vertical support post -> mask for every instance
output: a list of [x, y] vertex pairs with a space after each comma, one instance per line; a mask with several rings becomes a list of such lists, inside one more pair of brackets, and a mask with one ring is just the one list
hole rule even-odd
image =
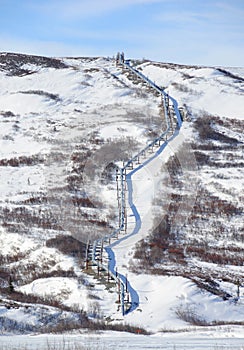
[[128, 291], [126, 301], [128, 304], [130, 301], [130, 295]]
[[119, 182], [118, 181], [119, 177], [118, 173], [118, 169], [116, 167], [116, 177], [117, 191], [117, 198], [119, 201]]
[[124, 286], [122, 283], [121, 288], [121, 304], [122, 314], [124, 317], [125, 313], [125, 304], [124, 306], [125, 299]]
[[86, 265], [86, 270], [88, 270], [89, 258], [89, 240], [87, 241], [86, 250], [86, 258], [85, 265], [86, 263], [85, 267]]
[[121, 171], [121, 225], [123, 228], [124, 224], [124, 213], [125, 197], [124, 183], [125, 179], [125, 168], [122, 168]]
[[121, 303], [121, 289], [120, 280], [118, 280], [118, 303]]
[[102, 265], [103, 259], [103, 239], [101, 243], [100, 256], [100, 261]]
[[121, 209], [120, 211], [121, 204], [120, 199], [121, 197], [119, 185], [119, 179], [118, 168], [116, 168], [116, 176], [117, 192], [117, 199], [118, 203], [119, 215], [119, 227], [121, 224]]
[[127, 225], [126, 208], [126, 176], [126, 170], [127, 169], [123, 168], [122, 175], [122, 199], [123, 197], [122, 204], [122, 209], [121, 207], [122, 215], [122, 219], [123, 229], [126, 233]]
[[119, 207], [119, 228], [121, 225], [122, 218], [121, 215], [121, 207]]
[[237, 298], [239, 301], [240, 295], [240, 282], [238, 278], [237, 285]]
[[110, 279], [109, 268], [109, 262], [108, 260], [107, 271], [107, 280], [109, 283]]
[[107, 276], [108, 280], [108, 284], [110, 279], [109, 270], [109, 260], [108, 262], [108, 268], [107, 270], [108, 272]]
[[127, 232], [127, 210], [125, 205], [124, 211], [124, 215], [125, 221], [124, 226], [125, 224], [124, 230], [125, 228], [125, 235]]

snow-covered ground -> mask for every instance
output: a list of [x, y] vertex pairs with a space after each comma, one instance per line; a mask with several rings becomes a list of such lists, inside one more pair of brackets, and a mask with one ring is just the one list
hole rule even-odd
[[[192, 120], [184, 123], [179, 134], [150, 161], [134, 170], [128, 176], [128, 184], [133, 192], [130, 199], [137, 208], [140, 227], [136, 225], [134, 215], [128, 206], [128, 224], [127, 237], [121, 235], [111, 246], [119, 272], [128, 277], [131, 290], [139, 301], [139, 306], [123, 318], [116, 302], [117, 298], [116, 287], [104, 285], [92, 275], [85, 274], [81, 269], [83, 264], [76, 255], [70, 256], [51, 244], [58, 235], [70, 235], [84, 243], [92, 237], [105, 235], [117, 226], [117, 209], [116, 184], [113, 177], [108, 181], [100, 181], [101, 173], [110, 163], [126, 160], [142, 148], [161, 131], [162, 120], [159, 111], [160, 98], [153, 95], [143, 84], [116, 67], [113, 60], [96, 58], [92, 59], [65, 59], [61, 61], [68, 67], [44, 67], [39, 63], [28, 63], [21, 67], [30, 70], [32, 74], [12, 76], [0, 71], [0, 135], [1, 217], [3, 224], [0, 233], [0, 251], [2, 266], [11, 272], [14, 285], [17, 290], [28, 295], [33, 294], [43, 298], [56, 300], [66, 306], [85, 310], [91, 317], [98, 316], [111, 323], [123, 322], [158, 333], [149, 337], [125, 334], [113, 336], [109, 333], [85, 336], [74, 335], [74, 342], [82, 341], [84, 345], [110, 348], [201, 349], [241, 349], [244, 332], [239, 326], [195, 329], [178, 315], [187, 313], [208, 324], [216, 321], [227, 322], [244, 322], [243, 286], [240, 287], [241, 298], [235, 303], [234, 298], [226, 300], [201, 289], [187, 277], [160, 275], [137, 271], [138, 260], [133, 258], [137, 243], [148, 236], [149, 232], [161, 222], [155, 219], [155, 202], [160, 197], [164, 199], [160, 204], [164, 214], [169, 210], [169, 201], [174, 197], [170, 191], [174, 184], [170, 174], [164, 168], [171, 155], [177, 154], [183, 170], [183, 179], [191, 176], [191, 184], [182, 191], [190, 195], [186, 204], [191, 210], [195, 203], [200, 178], [202, 186], [219, 198], [227, 200], [238, 207], [242, 205], [243, 178], [241, 174], [241, 167], [215, 168], [206, 167], [199, 172], [197, 159], [188, 160], [178, 153], [185, 141], [198, 142], [198, 135], [192, 124], [204, 113], [223, 118], [224, 124], [218, 124], [216, 130], [243, 143], [243, 135], [240, 131], [244, 115], [242, 87], [244, 83], [214, 68], [177, 66], [166, 64], [144, 63], [139, 67], [143, 73], [177, 99], [180, 105], [185, 105]], [[208, 263], [191, 257], [188, 264], [210, 275], [217, 272], [238, 278], [243, 277], [243, 266], [226, 266]], [[44, 336], [37, 337], [14, 338], [2, 337], [0, 344], [29, 344], [33, 347], [47, 340]], [[41, 325], [41, 317], [29, 319], [20, 309], [14, 313], [16, 320], [30, 324]], [[223, 278], [219, 283], [224, 290], [236, 296], [236, 284]], [[184, 227], [185, 221], [178, 211], [174, 222], [184, 228], [185, 237], [192, 238], [188, 227]], [[241, 149], [229, 151], [229, 157], [242, 163], [243, 154]], [[242, 223], [238, 215], [222, 220], [241, 229]], [[13, 317], [2, 301], [0, 314], [9, 319]], [[243, 69], [225, 69], [241, 78]], [[230, 241], [226, 235], [214, 243], [225, 245]], [[81, 205], [70, 205], [70, 200], [81, 201]], [[186, 333], [162, 333], [188, 329]], [[168, 188], [162, 192], [158, 191], [166, 182]], [[235, 242], [238, 249], [243, 248], [243, 243]], [[91, 179], [79, 177], [82, 172]], [[1, 279], [6, 286], [8, 276]], [[223, 161], [221, 157], [217, 160], [215, 151], [214, 161]], [[92, 204], [85, 202], [87, 194]], [[56, 343], [60, 338], [51, 337]], [[72, 336], [64, 337], [71, 341]]]
[[179, 333], [160, 333], [150, 336], [139, 335], [117, 332], [108, 332], [83, 334], [77, 335], [75, 334], [71, 335], [67, 334], [61, 335], [43, 335], [21, 336], [10, 337], [6, 336], [2, 337], [0, 345], [2, 349], [10, 349], [14, 348], [20, 350], [24, 349], [28, 350], [47, 349], [73, 349], [90, 350], [125, 349], [142, 350], [151, 349], [160, 350], [158, 349], [171, 350], [173, 349], [180, 350], [188, 349], [193, 350], [244, 350], [244, 341], [240, 328], [222, 327], [202, 330], [198, 329], [191, 331]]
[[[150, 62], [140, 65], [142, 72], [157, 84], [165, 88], [168, 93], [176, 98], [180, 105], [186, 104], [187, 106], [191, 108], [193, 114], [199, 114], [199, 112], [205, 111], [213, 115], [218, 115], [222, 117], [241, 119], [243, 120], [244, 116], [243, 109], [243, 68], [235, 69], [225, 69], [226, 74], [216, 68], [182, 66], [151, 63]], [[237, 78], [235, 82], [227, 75], [228, 71], [232, 73], [236, 72]], [[240, 77], [238, 82], [238, 76]]]
[[[186, 327], [186, 322], [178, 319], [179, 313], [185, 311], [196, 315], [197, 318], [207, 323], [211, 323], [220, 320], [227, 323], [234, 320], [241, 322], [244, 318], [244, 312], [243, 295], [237, 304], [232, 300], [225, 301], [220, 297], [215, 296], [208, 292], [199, 289], [196, 284], [185, 278], [172, 276], [168, 277], [164, 276], [156, 276], [140, 273], [134, 273], [130, 271], [131, 265], [136, 264], [132, 259], [134, 252], [136, 243], [142, 239], [147, 237], [148, 233], [153, 227], [157, 227], [160, 223], [160, 217], [155, 222], [152, 204], [158, 194], [159, 182], [162, 176], [159, 170], [169, 157], [171, 152], [174, 153], [180, 146], [177, 138], [169, 144], [170, 151], [163, 146], [160, 154], [144, 165], [139, 166], [129, 173], [133, 190], [132, 194], [133, 202], [139, 214], [135, 215], [128, 207], [128, 221], [127, 236], [121, 234], [118, 240], [110, 246], [115, 255], [109, 258], [115, 260], [115, 265], [120, 273], [127, 277], [133, 292], [137, 294], [135, 299], [139, 301], [139, 307], [133, 312], [125, 316], [125, 321], [154, 332], [158, 332], [162, 329], [180, 329]], [[163, 210], [167, 213], [168, 207], [166, 202]], [[231, 292], [235, 295], [236, 291], [232, 287]], [[194, 201], [190, 200], [188, 204], [194, 205]], [[192, 181], [192, 191], [196, 190]], [[174, 221], [180, 221], [177, 216]], [[216, 267], [210, 265], [210, 269]], [[238, 270], [242, 273], [242, 267]], [[241, 296], [243, 292], [243, 288], [241, 288]], [[196, 166], [193, 162], [192, 167]]]

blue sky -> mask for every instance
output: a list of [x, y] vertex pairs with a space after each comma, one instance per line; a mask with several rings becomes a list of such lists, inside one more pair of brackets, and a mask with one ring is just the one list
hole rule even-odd
[[53, 56], [113, 56], [118, 51], [124, 51], [127, 58], [146, 58], [159, 61], [168, 62], [211, 65], [238, 66], [244, 66], [244, 0], [123, 0], [0, 0], [1, 9], [0, 14], [0, 51], [20, 52], [34, 54]]

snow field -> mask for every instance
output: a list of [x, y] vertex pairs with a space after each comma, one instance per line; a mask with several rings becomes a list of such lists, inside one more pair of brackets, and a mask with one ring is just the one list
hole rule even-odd
[[27, 350], [36, 350], [41, 348], [45, 350], [50, 348], [50, 346], [54, 349], [59, 349], [65, 346], [67, 350], [72, 349], [82, 349], [82, 347], [89, 350], [91, 349], [102, 350], [112, 349], [117, 350], [122, 349], [145, 350], [150, 349], [161, 350], [173, 350], [171, 349], [183, 350], [187, 349], [192, 350], [243, 350], [243, 339], [241, 336], [241, 329], [237, 327], [234, 329], [227, 327], [215, 327], [204, 331], [200, 329], [181, 333], [159, 333], [155, 335], [149, 336], [131, 334], [119, 332], [110, 332], [81, 334], [49, 335], [51, 334], [28, 336], [2, 337], [1, 344], [4, 349], [9, 349], [14, 346], [18, 350], [26, 349]]
[[[56, 70], [51, 68], [32, 68], [36, 73], [23, 77], [10, 77], [1, 73], [0, 86], [1, 159], [9, 159], [22, 155], [48, 154], [63, 149], [63, 160], [47, 169], [40, 164], [29, 167], [1, 167], [1, 204], [11, 208], [36, 193], [45, 193], [62, 184], [69, 169], [69, 157], [75, 147], [82, 145], [89, 146], [88, 139], [95, 130], [100, 138], [109, 141], [113, 145], [117, 139], [130, 137], [138, 140], [138, 149], [148, 141], [148, 126], [158, 115], [159, 99], [150, 95], [142, 97], [138, 92], [138, 88], [125, 77], [113, 62], [101, 58], [89, 61], [65, 59], [66, 63], [73, 64], [73, 68]], [[42, 246], [44, 238], [54, 237], [56, 233], [34, 228], [25, 236], [2, 231], [0, 235], [0, 254], [23, 253], [24, 257], [20, 265], [37, 264], [42, 270], [45, 266], [52, 271], [59, 268], [67, 270], [73, 267], [78, 277], [84, 277], [87, 283], [79, 283], [77, 278], [61, 277], [39, 278], [20, 287], [21, 291], [59, 300], [68, 306], [75, 305], [91, 313], [93, 306], [98, 303], [100, 316], [110, 319], [114, 322], [126, 322], [155, 332], [190, 329], [190, 325], [177, 317], [177, 310], [184, 310], [188, 307], [208, 322], [217, 321], [243, 321], [243, 303], [234, 304], [202, 291], [186, 278], [137, 274], [130, 271], [130, 267], [137, 242], [146, 237], [153, 226], [154, 209], [151, 203], [156, 199], [161, 180], [169, 175], [160, 171], [172, 153], [176, 152], [183, 142], [178, 136], [159, 156], [131, 175], [133, 186], [133, 201], [140, 215], [141, 227], [136, 235], [129, 235], [135, 228], [135, 217], [128, 207], [128, 237], [120, 236], [120, 240], [112, 245], [118, 270], [128, 277], [132, 287], [138, 295], [140, 303], [139, 308], [123, 319], [116, 305], [117, 295], [92, 277], [83, 275], [74, 259], [63, 255], [55, 249], [46, 248]], [[185, 103], [194, 113], [194, 118], [201, 114], [202, 110], [234, 120], [243, 120], [243, 98], [240, 91], [241, 83], [230, 86], [230, 81], [212, 68], [162, 68], [147, 64], [142, 65], [143, 73], [158, 84], [167, 88], [167, 92], [178, 100], [181, 104]], [[198, 329], [194, 334], [155, 335], [151, 337], [105, 334], [88, 337], [77, 336], [78, 341], [84, 341], [86, 345], [114, 348], [142, 349], [147, 347], [169, 349], [175, 348], [204, 349], [220, 347], [225, 348], [241, 349], [244, 336], [242, 328], [236, 327], [227, 334], [227, 328], [204, 332]], [[241, 204], [241, 196], [237, 197], [243, 187], [243, 181], [238, 169], [227, 168], [223, 175], [227, 178], [215, 180], [218, 170], [206, 169], [201, 174], [203, 183], [214, 193], [229, 200], [238, 200]], [[96, 187], [98, 193], [107, 205], [113, 207], [116, 197], [114, 188]], [[31, 348], [47, 340], [41, 337], [25, 337], [13, 339], [14, 344], [27, 344]], [[181, 128], [186, 140], [197, 136], [189, 122]], [[18, 319], [18, 312], [13, 310], [4, 310], [4, 315], [12, 319]], [[230, 192], [224, 194], [220, 191], [216, 191], [216, 185], [212, 186], [212, 181], [221, 185]], [[242, 273], [242, 267], [226, 266], [232, 272]], [[229, 136], [242, 139], [239, 132], [227, 131]], [[223, 283], [223, 287], [230, 291], [235, 291], [233, 284], [227, 285]], [[0, 344], [11, 344], [10, 338], [4, 337]], [[206, 263], [192, 259], [192, 264], [202, 266]], [[20, 313], [19, 320], [26, 322], [28, 317]], [[13, 116], [3, 116], [8, 111], [13, 112]], [[168, 204], [166, 199], [163, 210], [167, 211]], [[210, 264], [207, 266], [210, 272], [214, 265]], [[49, 336], [55, 342], [61, 339]], [[30, 318], [30, 322], [40, 322]], [[107, 215], [102, 212], [101, 219]], [[230, 339], [218, 339], [226, 336]], [[29, 239], [33, 234], [35, 239]], [[228, 179], [235, 179], [234, 183]]]

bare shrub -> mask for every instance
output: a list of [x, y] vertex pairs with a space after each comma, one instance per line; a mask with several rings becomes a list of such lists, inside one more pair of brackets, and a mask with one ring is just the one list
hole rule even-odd
[[88, 311], [88, 315], [93, 318], [100, 319], [102, 318], [102, 314], [99, 302], [95, 301], [96, 302], [90, 302], [89, 305]]
[[86, 247], [84, 243], [76, 239], [72, 236], [66, 235], [58, 235], [54, 238], [50, 239], [46, 241], [46, 246], [49, 247], [56, 248], [64, 254], [70, 255], [77, 258], [81, 259], [85, 257], [85, 251]]
[[155, 265], [166, 261], [176, 262], [180, 264], [185, 264], [184, 260], [185, 256], [183, 247], [177, 244], [177, 239], [176, 234], [171, 231], [170, 219], [168, 215], [165, 215], [161, 220], [157, 217], [155, 218], [156, 226], [149, 235], [148, 238], [141, 241], [136, 245], [136, 249], [133, 257], [140, 261], [140, 265], [151, 270], [155, 270]]
[[237, 140], [221, 133], [214, 129], [215, 124], [219, 124], [219, 118], [203, 113], [202, 117], [199, 118], [195, 121], [194, 126], [200, 137], [201, 141], [211, 140], [215, 141], [219, 141], [223, 143], [232, 144], [237, 144]]
[[8, 75], [19, 76], [23, 76], [34, 73], [34, 72], [29, 69], [21, 68], [26, 64], [34, 65], [42, 67], [61, 69], [68, 68], [68, 66], [59, 59], [45, 57], [39, 56], [20, 54], [11, 53], [7, 53], [4, 55], [0, 55], [1, 71], [6, 71]]
[[200, 95], [200, 93], [199, 92], [188, 87], [186, 85], [174, 82], [171, 85], [175, 87], [175, 89], [176, 89], [182, 92], [191, 94], [192, 95]]
[[10, 117], [14, 117], [15, 115], [13, 112], [9, 111], [2, 111], [4, 112], [0, 112], [0, 114], [4, 117], [9, 118]]
[[29, 90], [27, 91], [20, 91], [20, 93], [25, 94], [34, 94], [46, 97], [47, 98], [51, 99], [57, 102], [61, 100], [58, 94], [55, 94], [40, 90]]
[[239, 82], [244, 82], [244, 78], [243, 78], [228, 71], [223, 69], [224, 68], [217, 68], [216, 70], [223, 74], [224, 75], [233, 79], [237, 80]]
[[37, 154], [39, 155], [25, 156], [21, 156], [8, 159], [1, 159], [0, 162], [0, 166], [10, 166], [14, 167], [23, 166], [33, 166], [35, 165], [44, 163], [44, 159], [41, 155]]
[[62, 230], [62, 228], [58, 222], [57, 219], [52, 211], [48, 209], [44, 209], [34, 210], [25, 206], [17, 206], [11, 210], [8, 208], [0, 208], [0, 217], [3, 222], [2, 227], [6, 227], [9, 225], [13, 226], [13, 223], [20, 223], [25, 225], [25, 227], [31, 227], [36, 226], [45, 229], [51, 229]]
[[207, 321], [201, 316], [198, 315], [195, 308], [189, 305], [190, 304], [183, 305], [183, 304], [176, 308], [175, 313], [179, 319], [180, 319], [193, 325], [198, 326], [204, 326], [208, 325]]

